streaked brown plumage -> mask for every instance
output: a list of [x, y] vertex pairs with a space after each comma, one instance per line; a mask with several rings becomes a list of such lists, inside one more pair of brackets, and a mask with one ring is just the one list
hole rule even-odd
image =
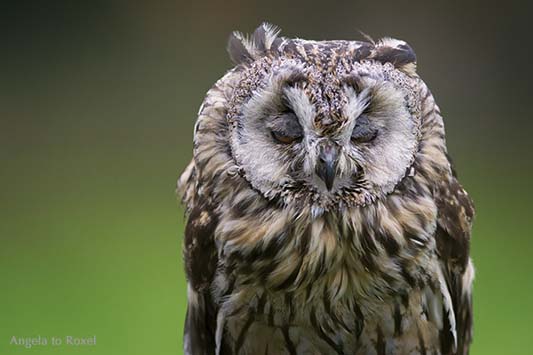
[[188, 280], [188, 306], [184, 341], [187, 354], [466, 354], [470, 345], [472, 324], [471, 287], [474, 271], [468, 255], [473, 203], [458, 182], [447, 156], [442, 118], [431, 93], [417, 74], [414, 51], [403, 41], [386, 39], [373, 43], [350, 41], [310, 41], [277, 37], [276, 28], [262, 24], [250, 39], [235, 33], [230, 39], [228, 51], [236, 66], [208, 91], [195, 126], [194, 158], [178, 181], [178, 189], [187, 207], [188, 217], [183, 250]]

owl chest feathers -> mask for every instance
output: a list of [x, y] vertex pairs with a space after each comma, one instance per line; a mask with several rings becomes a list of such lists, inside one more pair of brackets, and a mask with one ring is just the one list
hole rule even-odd
[[[405, 350], [406, 337], [413, 337], [413, 347], [419, 346], [420, 335], [432, 343], [442, 325], [442, 298], [440, 294], [438, 264], [435, 253], [436, 246], [432, 237], [435, 227], [435, 208], [429, 196], [390, 195], [388, 199], [368, 207], [328, 214], [312, 219], [301, 210], [296, 213], [250, 200], [242, 192], [226, 206], [221, 206], [221, 220], [215, 236], [219, 254], [219, 268], [213, 284], [215, 296], [220, 305], [219, 315], [224, 318], [226, 340], [233, 337], [233, 345], [264, 351], [266, 345], [260, 342], [278, 339], [286, 349], [288, 341], [300, 347], [308, 347], [317, 353], [331, 353], [337, 346], [336, 353], [350, 353], [350, 349], [375, 349], [379, 341], [394, 349], [394, 341], [400, 342]], [[244, 333], [255, 342], [241, 343], [238, 338]], [[242, 211], [254, 211], [249, 215]]]
[[233, 279], [241, 287], [261, 287], [274, 292], [304, 293], [309, 298], [327, 296], [334, 303], [346, 298], [355, 297], [359, 299], [381, 299], [392, 293], [411, 288], [418, 284], [425, 284], [431, 277], [436, 246], [433, 236], [436, 225], [436, 207], [430, 195], [416, 194], [391, 194], [385, 199], [368, 206], [329, 212], [319, 216], [313, 216], [311, 209], [303, 208], [297, 210], [271, 205], [263, 199], [257, 199], [253, 192], [242, 191], [230, 197], [219, 207], [220, 222], [215, 232], [215, 239], [219, 255], [219, 263], [225, 277]]

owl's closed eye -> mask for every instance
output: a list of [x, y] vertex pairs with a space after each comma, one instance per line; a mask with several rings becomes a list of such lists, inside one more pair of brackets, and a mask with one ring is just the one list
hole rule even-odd
[[281, 112], [270, 119], [266, 126], [271, 130], [272, 136], [276, 142], [284, 144], [289, 144], [295, 142], [301, 141], [303, 137], [304, 132], [302, 127], [299, 123], [295, 113], [290, 109], [288, 108]]

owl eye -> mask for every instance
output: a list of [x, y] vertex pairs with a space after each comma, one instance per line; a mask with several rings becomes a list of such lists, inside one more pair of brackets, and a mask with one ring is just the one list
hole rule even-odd
[[279, 142], [284, 144], [288, 144], [292, 143], [301, 139], [301, 136], [291, 136], [281, 132], [271, 131], [273, 132], [271, 132], [274, 139]]
[[284, 144], [289, 144], [301, 140], [303, 136], [303, 130], [299, 123], [295, 114], [291, 111], [287, 111], [274, 118], [274, 122], [270, 128], [272, 137], [278, 142]]
[[378, 133], [378, 129], [372, 126], [371, 122], [365, 114], [363, 114], [357, 118], [356, 124], [352, 132], [351, 137], [352, 142], [357, 143], [367, 143], [375, 139]]

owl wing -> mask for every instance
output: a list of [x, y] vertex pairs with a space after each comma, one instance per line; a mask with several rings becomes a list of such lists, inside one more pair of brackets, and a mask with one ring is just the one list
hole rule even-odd
[[187, 206], [188, 214], [183, 246], [183, 254], [188, 285], [188, 304], [184, 329], [184, 351], [186, 355], [208, 355], [215, 354], [216, 345], [215, 341], [217, 308], [212, 299], [210, 289], [218, 262], [218, 258], [214, 240], [214, 232], [218, 223], [218, 218], [210, 204], [197, 195], [196, 170], [193, 161], [178, 180], [178, 192], [182, 197]]
[[[473, 202], [459, 183], [454, 172], [442, 184], [437, 187], [436, 197], [438, 216], [436, 235], [437, 249], [441, 262], [441, 266], [445, 283], [450, 295], [454, 316], [445, 317], [441, 337], [442, 354], [467, 354], [472, 336], [472, 299], [471, 290], [474, 271], [469, 255], [471, 227], [474, 211]], [[453, 318], [455, 322], [456, 339], [448, 330], [453, 328]]]

